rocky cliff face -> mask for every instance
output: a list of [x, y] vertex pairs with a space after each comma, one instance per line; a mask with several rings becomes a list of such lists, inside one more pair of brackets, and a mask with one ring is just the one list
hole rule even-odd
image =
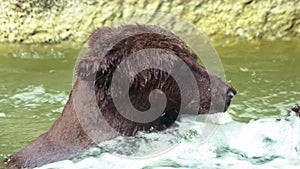
[[190, 1], [184, 0], [176, 0], [172, 1], [162, 0], [119, 0], [117, 1], [103, 0], [23, 0], [2, 0], [0, 4], [0, 42], [44, 43], [55, 43], [65, 41], [69, 41], [81, 43], [86, 40], [91, 31], [98, 27], [102, 26], [123, 18], [130, 18], [141, 14], [150, 13], [165, 13], [176, 16], [194, 24], [207, 35], [211, 37], [221, 37], [225, 36], [249, 39], [265, 39], [269, 40], [280, 39], [289, 39], [295, 37], [300, 37], [300, 0], [267, 0], [263, 1], [255, 0], [221, 0], [217, 1], [211, 0], [194, 0]]

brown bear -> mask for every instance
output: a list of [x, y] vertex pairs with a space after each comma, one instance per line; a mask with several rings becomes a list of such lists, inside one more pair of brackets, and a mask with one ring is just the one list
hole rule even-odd
[[[4, 166], [8, 168], [27, 168], [36, 167], [50, 163], [75, 157], [82, 151], [94, 146], [103, 141], [113, 138], [118, 135], [131, 136], [135, 135], [138, 131], [147, 132], [159, 131], [169, 128], [176, 120], [180, 113], [196, 112], [198, 114], [225, 112], [230, 104], [232, 97], [236, 94], [236, 90], [222, 79], [210, 73], [202, 66], [198, 64], [196, 54], [177, 36], [171, 32], [153, 25], [126, 25], [118, 27], [103, 27], [94, 31], [89, 37], [87, 50], [83, 53], [84, 57], [78, 60], [75, 70], [77, 77], [61, 116], [55, 122], [49, 130], [23, 149], [7, 158], [4, 162]], [[119, 108], [115, 103], [122, 98], [126, 99], [127, 95], [131, 106], [121, 100]], [[162, 101], [164, 106], [161, 112], [155, 116], [150, 113], [157, 113]], [[142, 115], [131, 113], [132, 108]], [[185, 75], [179, 76], [190, 71], [192, 76]], [[120, 76], [114, 77], [115, 72], [119, 72]], [[132, 78], [128, 82], [122, 78]], [[195, 81], [196, 89], [191, 85]], [[128, 88], [123, 88], [126, 84]], [[187, 65], [188, 69], [183, 65]]]

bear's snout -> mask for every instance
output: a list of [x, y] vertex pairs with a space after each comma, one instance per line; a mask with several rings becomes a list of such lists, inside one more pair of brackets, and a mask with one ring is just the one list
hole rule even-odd
[[224, 112], [227, 110], [231, 103], [232, 98], [237, 94], [237, 91], [231, 86], [230, 86], [227, 91], [225, 101], [225, 107]]

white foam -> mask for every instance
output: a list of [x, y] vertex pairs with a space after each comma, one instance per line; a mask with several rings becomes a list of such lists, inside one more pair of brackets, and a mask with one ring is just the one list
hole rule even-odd
[[[72, 168], [79, 169], [96, 168], [115, 169], [122, 168], [126, 169], [151, 168], [213, 168], [236, 169], [240, 168], [247, 169], [257, 169], [274, 168], [292, 169], [299, 168], [300, 162], [300, 119], [294, 116], [287, 119], [276, 120], [274, 119], [263, 119], [249, 122], [248, 124], [231, 121], [221, 124], [214, 124], [211, 119], [204, 118], [204, 121], [198, 118], [184, 117], [179, 124], [179, 130], [171, 130], [167, 132], [160, 132], [153, 135], [149, 134], [142, 135], [149, 142], [135, 142], [145, 145], [137, 146], [142, 150], [137, 150], [135, 146], [131, 146], [126, 141], [127, 137], [117, 141], [112, 140], [106, 143], [98, 152], [91, 155], [84, 155], [78, 159], [72, 161], [68, 160], [47, 165], [39, 169], [58, 168]], [[139, 151], [151, 150], [151, 141], [155, 140], [154, 138], [163, 134], [165, 140], [157, 140], [165, 143], [168, 136], [171, 140], [177, 137], [181, 137], [181, 141], [168, 151], [156, 156], [150, 156], [143, 158], [135, 158]], [[203, 127], [208, 125], [217, 126], [209, 140], [205, 142], [201, 142], [203, 131]], [[120, 150], [120, 147], [126, 147], [122, 153], [125, 154], [132, 150], [132, 154], [126, 158], [124, 156], [113, 155], [116, 147]], [[105, 152], [101, 153], [104, 148]]]

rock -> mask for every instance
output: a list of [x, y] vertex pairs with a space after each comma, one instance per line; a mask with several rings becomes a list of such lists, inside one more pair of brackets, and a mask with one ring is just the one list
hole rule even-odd
[[[191, 22], [206, 34], [211, 37], [220, 37], [227, 36], [248, 39], [264, 39], [268, 40], [287, 39], [300, 36], [300, 10], [299, 12], [300, 1], [288, 0], [284, 1], [273, 0], [267, 1], [245, 0], [229, 0], [223, 1], [201, 0], [183, 1], [179, 0], [171, 1], [161, 1], [133, 0], [111, 1], [105, 0], [100, 2], [88, 0], [79, 1], [75, 0], [65, 1], [44, 0], [24, 1], [9, 0], [0, 3], [0, 30], [5, 30], [0, 32], [0, 42], [44, 43], [46, 42], [55, 43], [65, 41], [80, 43], [84, 42], [88, 37], [89, 33], [96, 28], [104, 25], [108, 25], [113, 21], [138, 15], [148, 13], [155, 13], [159, 12], [173, 15]], [[28, 30], [32, 30], [35, 25], [34, 32], [39, 32], [39, 34], [30, 34]]]

